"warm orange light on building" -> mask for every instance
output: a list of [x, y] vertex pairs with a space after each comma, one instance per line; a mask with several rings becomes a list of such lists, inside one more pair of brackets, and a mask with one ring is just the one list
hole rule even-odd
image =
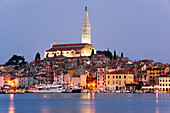
[[91, 84], [88, 84], [88, 88], [90, 85]]

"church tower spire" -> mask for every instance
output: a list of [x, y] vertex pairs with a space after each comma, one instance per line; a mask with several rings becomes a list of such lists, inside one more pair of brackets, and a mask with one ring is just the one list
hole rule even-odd
[[87, 43], [91, 44], [91, 28], [88, 14], [87, 5], [85, 8], [85, 12], [84, 19], [82, 25], [82, 43]]

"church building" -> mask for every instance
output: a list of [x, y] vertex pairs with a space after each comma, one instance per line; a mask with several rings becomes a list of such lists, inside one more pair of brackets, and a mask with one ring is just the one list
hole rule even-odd
[[87, 7], [85, 7], [85, 13], [82, 25], [82, 26], [81, 43], [77, 43], [65, 44], [57, 44], [55, 43], [51, 44], [51, 48], [47, 50], [45, 50], [44, 58], [57, 56], [62, 55], [68, 57], [73, 57], [86, 56], [90, 56], [93, 49], [95, 54], [96, 53], [95, 49], [94, 49], [92, 44], [91, 43], [91, 27], [89, 19]]

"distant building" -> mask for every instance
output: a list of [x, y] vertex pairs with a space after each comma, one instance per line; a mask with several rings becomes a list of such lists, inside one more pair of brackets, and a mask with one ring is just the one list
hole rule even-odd
[[4, 77], [2, 76], [0, 76], [0, 88], [4, 86]]
[[159, 76], [159, 90], [162, 91], [170, 91], [170, 76], [166, 75], [161, 75], [163, 76]]
[[118, 89], [122, 90], [123, 89], [124, 90], [125, 89], [125, 85], [128, 84], [132, 84], [134, 80], [133, 81], [133, 76], [135, 75], [127, 73], [123, 71], [113, 71], [115, 72], [107, 73], [106, 76], [106, 86], [108, 89], [109, 90], [120, 90]]
[[51, 44], [51, 48], [47, 50], [45, 50], [44, 58], [57, 56], [62, 55], [68, 57], [73, 57], [86, 56], [90, 56], [92, 52], [93, 49], [95, 54], [96, 52], [95, 48], [94, 50], [92, 43], [91, 45], [91, 27], [89, 19], [87, 7], [85, 7], [85, 12], [84, 19], [82, 25], [82, 35], [81, 39], [82, 43], [78, 43], [66, 44], [57, 44], [55, 43]]
[[98, 68], [97, 69], [97, 89], [103, 91], [105, 90], [105, 83], [106, 75], [106, 71], [105, 67], [100, 67]]
[[149, 80], [150, 84], [158, 84], [158, 82], [159, 84], [158, 79], [160, 75], [164, 75], [169, 72], [169, 67], [165, 67], [167, 68], [163, 67], [160, 68], [156, 66], [152, 66], [151, 68], [147, 68], [147, 75], [149, 75]]

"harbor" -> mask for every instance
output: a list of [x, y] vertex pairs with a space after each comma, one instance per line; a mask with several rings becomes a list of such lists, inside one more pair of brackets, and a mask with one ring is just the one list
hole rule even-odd
[[133, 94], [125, 93], [127, 94], [119, 93], [120, 94], [114, 93], [44, 93], [46, 94], [40, 93], [28, 93], [24, 94], [1, 94], [0, 97], [1, 103], [0, 111], [3, 113], [9, 112], [10, 113], [24, 113], [22, 112], [31, 113], [54, 113], [56, 112], [63, 113], [67, 112], [72, 113], [101, 113], [105, 112], [110, 113], [137, 113], [135, 112], [142, 113], [149, 113], [147, 112], [154, 113], [164, 113], [168, 111], [169, 111], [170, 101], [170, 96], [169, 94], [163, 95], [165, 94]]

